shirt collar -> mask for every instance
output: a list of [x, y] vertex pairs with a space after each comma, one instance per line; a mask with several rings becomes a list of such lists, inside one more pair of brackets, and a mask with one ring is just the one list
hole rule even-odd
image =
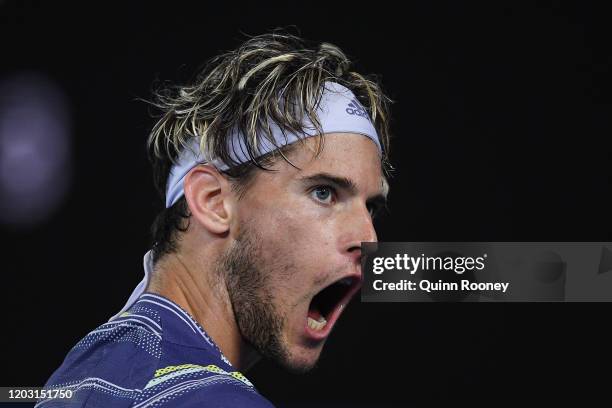
[[146, 292], [140, 295], [136, 303], [146, 307], [153, 308], [161, 315], [164, 339], [170, 342], [196, 348], [205, 349], [217, 355], [223, 361], [231, 366], [230, 362], [223, 354], [220, 349], [195, 319], [187, 312], [177, 304], [162, 295]]

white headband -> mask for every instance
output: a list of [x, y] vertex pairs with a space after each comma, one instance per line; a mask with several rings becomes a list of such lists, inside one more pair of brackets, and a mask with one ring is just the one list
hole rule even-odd
[[[323, 134], [338, 132], [360, 134], [369, 138], [377, 145], [380, 155], [382, 150], [378, 135], [371, 121], [367, 112], [349, 89], [337, 83], [331, 82], [326, 82], [317, 113]], [[168, 179], [166, 195], [166, 207], [169, 208], [183, 196], [183, 180], [187, 173], [198, 164], [211, 163], [219, 170], [226, 170], [230, 167], [222, 161], [200, 154], [199, 138], [193, 138], [190, 146], [182, 151], [177, 162], [172, 168]], [[294, 143], [301, 138], [315, 136], [319, 134], [314, 126], [306, 118], [303, 136], [288, 132], [283, 132], [280, 127], [272, 123], [271, 130], [275, 143], [271, 143], [267, 138], [261, 138], [261, 144], [258, 149], [258, 157], [284, 146]], [[249, 157], [243, 136], [235, 131], [229, 138], [230, 154], [235, 163], [241, 164], [249, 161]]]
[[[349, 89], [337, 83], [331, 82], [325, 82], [325, 86], [317, 112], [323, 134], [332, 133], [353, 133], [367, 137], [375, 143], [381, 156], [382, 148], [376, 131], [367, 112]], [[172, 207], [184, 194], [183, 184], [184, 178], [190, 170], [199, 164], [210, 163], [222, 171], [229, 169], [227, 164], [200, 152], [199, 138], [193, 138], [189, 147], [181, 152], [175, 165], [171, 168], [168, 180], [166, 194], [166, 208]], [[261, 144], [258, 148], [258, 157], [304, 138], [320, 134], [312, 124], [305, 118], [304, 135], [299, 135], [289, 132], [284, 132], [275, 124], [270, 125], [275, 144], [265, 138], [261, 138]], [[138, 285], [130, 296], [126, 304], [111, 320], [119, 316], [131, 307], [145, 290], [148, 284], [153, 269], [152, 254], [149, 250], [144, 257], [144, 265], [145, 277]], [[236, 132], [229, 137], [230, 154], [235, 163], [241, 164], [250, 161], [243, 136]]]

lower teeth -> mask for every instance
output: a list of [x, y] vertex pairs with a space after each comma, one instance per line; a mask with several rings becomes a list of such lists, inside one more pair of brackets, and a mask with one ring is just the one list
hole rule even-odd
[[320, 316], [318, 321], [310, 317], [308, 317], [308, 325], [311, 329], [315, 330], [319, 330], [323, 329], [326, 325], [327, 321], [324, 317]]

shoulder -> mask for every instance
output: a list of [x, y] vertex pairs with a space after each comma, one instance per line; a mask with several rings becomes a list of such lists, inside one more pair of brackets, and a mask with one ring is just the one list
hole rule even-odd
[[153, 320], [143, 315], [126, 315], [119, 318], [105, 323], [90, 332], [77, 343], [71, 350], [67, 358], [76, 357], [80, 363], [84, 360], [80, 357], [85, 355], [91, 360], [98, 358], [103, 362], [111, 357], [116, 358], [125, 363], [128, 357], [138, 356], [155, 362], [161, 357], [162, 339], [162, 333], [161, 326]]
[[143, 387], [151, 376], [157, 366], [162, 353], [161, 335], [159, 329], [150, 321], [137, 317], [104, 323], [85, 336], [68, 352], [59, 368], [53, 373], [46, 383], [46, 387], [67, 387], [77, 393], [89, 393], [95, 391], [114, 394], [123, 393], [122, 389], [128, 389], [137, 396], [137, 390]]

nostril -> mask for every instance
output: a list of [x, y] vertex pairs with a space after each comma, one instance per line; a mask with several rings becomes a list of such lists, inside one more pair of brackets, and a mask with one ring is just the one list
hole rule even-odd
[[353, 260], [355, 262], [359, 264], [361, 263], [361, 257], [362, 255], [361, 246], [353, 246], [348, 249], [348, 252]]

